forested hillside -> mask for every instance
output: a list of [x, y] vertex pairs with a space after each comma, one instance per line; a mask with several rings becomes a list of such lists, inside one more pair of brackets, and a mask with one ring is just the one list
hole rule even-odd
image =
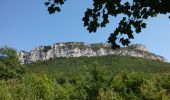
[[[123, 99], [132, 100], [137, 100], [141, 99], [150, 100], [161, 100], [159, 99], [168, 100], [170, 97], [170, 64], [168, 63], [145, 59], [132, 57], [122, 56], [103, 56], [101, 57], [82, 57], [74, 58], [76, 57], [66, 58], [58, 58], [52, 59], [45, 61], [37, 61], [36, 63], [28, 64], [23, 65], [19, 67], [16, 67], [20, 70], [15, 69], [10, 71], [5, 71], [6, 77], [1, 77], [0, 84], [0, 100], [35, 100], [39, 99], [46, 100], [104, 100], [125, 100]], [[13, 75], [17, 75], [13, 77], [8, 77], [8, 74]], [[5, 69], [8, 70], [8, 65]], [[4, 71], [2, 69], [1, 73]], [[0, 62], [3, 63], [3, 61]]]

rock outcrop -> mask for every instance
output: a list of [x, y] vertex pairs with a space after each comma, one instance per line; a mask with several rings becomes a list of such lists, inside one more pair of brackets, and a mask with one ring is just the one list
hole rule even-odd
[[35, 48], [29, 52], [23, 51], [21, 51], [18, 53], [18, 57], [21, 63], [23, 64], [30, 63], [38, 61], [42, 61], [58, 57], [73, 57], [88, 56], [86, 57], [97, 56], [113, 55], [124, 56], [129, 56], [138, 57], [155, 60], [161, 61], [165, 62], [166, 60], [164, 57], [153, 54], [147, 51], [146, 47], [141, 44], [135, 44], [128, 47], [126, 47], [116, 50], [112, 50], [108, 44], [98, 43], [100, 44], [89, 44], [82, 42], [67, 42], [63, 43], [57, 43], [50, 46], [40, 46], [36, 48]]

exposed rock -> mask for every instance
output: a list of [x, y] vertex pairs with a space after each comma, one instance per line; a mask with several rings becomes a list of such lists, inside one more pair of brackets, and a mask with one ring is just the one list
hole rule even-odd
[[29, 53], [30, 52], [23, 51], [21, 51], [17, 54], [19, 59], [21, 63], [21, 64], [30, 63], [32, 62], [30, 58], [31, 57]]
[[22, 51], [18, 53], [18, 57], [20, 61], [22, 64], [35, 62], [40, 60], [41, 61], [47, 60], [52, 58], [61, 57], [73, 57], [88, 56], [86, 57], [97, 56], [113, 55], [124, 56], [129, 56], [138, 57], [155, 60], [162, 61], [164, 61], [165, 63], [166, 59], [164, 57], [153, 54], [148, 52], [146, 48], [146, 47], [141, 44], [135, 44], [128, 47], [126, 47], [116, 50], [112, 50], [108, 44], [98, 43], [100, 44], [89, 44], [82, 42], [67, 42], [65, 43], [57, 43], [50, 46], [40, 46], [36, 48], [35, 48], [29, 52]]
[[129, 48], [134, 49], [140, 50], [143, 51], [148, 51], [144, 45], [140, 44], [133, 44], [129, 46]]

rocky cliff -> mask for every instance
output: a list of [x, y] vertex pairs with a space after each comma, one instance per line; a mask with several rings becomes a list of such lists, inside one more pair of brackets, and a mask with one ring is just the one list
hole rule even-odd
[[20, 61], [22, 64], [35, 62], [40, 60], [41, 61], [50, 59], [58, 57], [73, 57], [88, 56], [86, 57], [97, 56], [113, 55], [124, 56], [129, 56], [138, 57], [155, 60], [162, 61], [164, 61], [165, 63], [166, 59], [164, 57], [156, 55], [147, 51], [146, 47], [141, 44], [135, 44], [128, 47], [126, 47], [116, 50], [112, 50], [108, 44], [98, 43], [100, 44], [89, 44], [82, 42], [67, 42], [63, 43], [57, 43], [50, 46], [40, 46], [36, 48], [35, 48], [29, 52], [24, 51], [20, 51], [18, 54], [18, 57]]

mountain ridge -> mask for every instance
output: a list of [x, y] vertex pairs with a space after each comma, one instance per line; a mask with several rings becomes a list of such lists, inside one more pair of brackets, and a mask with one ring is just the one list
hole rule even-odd
[[42, 61], [51, 59], [59, 57], [78, 57], [85, 56], [89, 57], [96, 56], [104, 56], [109, 55], [122, 56], [126, 56], [139, 57], [154, 60], [166, 62], [167, 61], [164, 57], [150, 53], [144, 45], [140, 44], [133, 44], [127, 47], [123, 47], [119, 49], [115, 50], [112, 50], [110, 45], [105, 43], [100, 43], [90, 44], [83, 42], [59, 42], [61, 43], [56, 43], [52, 45], [48, 46], [40, 46], [33, 49], [29, 52], [25, 51], [22, 51], [18, 52], [18, 57], [22, 65], [23, 64], [32, 63], [38, 61]]

